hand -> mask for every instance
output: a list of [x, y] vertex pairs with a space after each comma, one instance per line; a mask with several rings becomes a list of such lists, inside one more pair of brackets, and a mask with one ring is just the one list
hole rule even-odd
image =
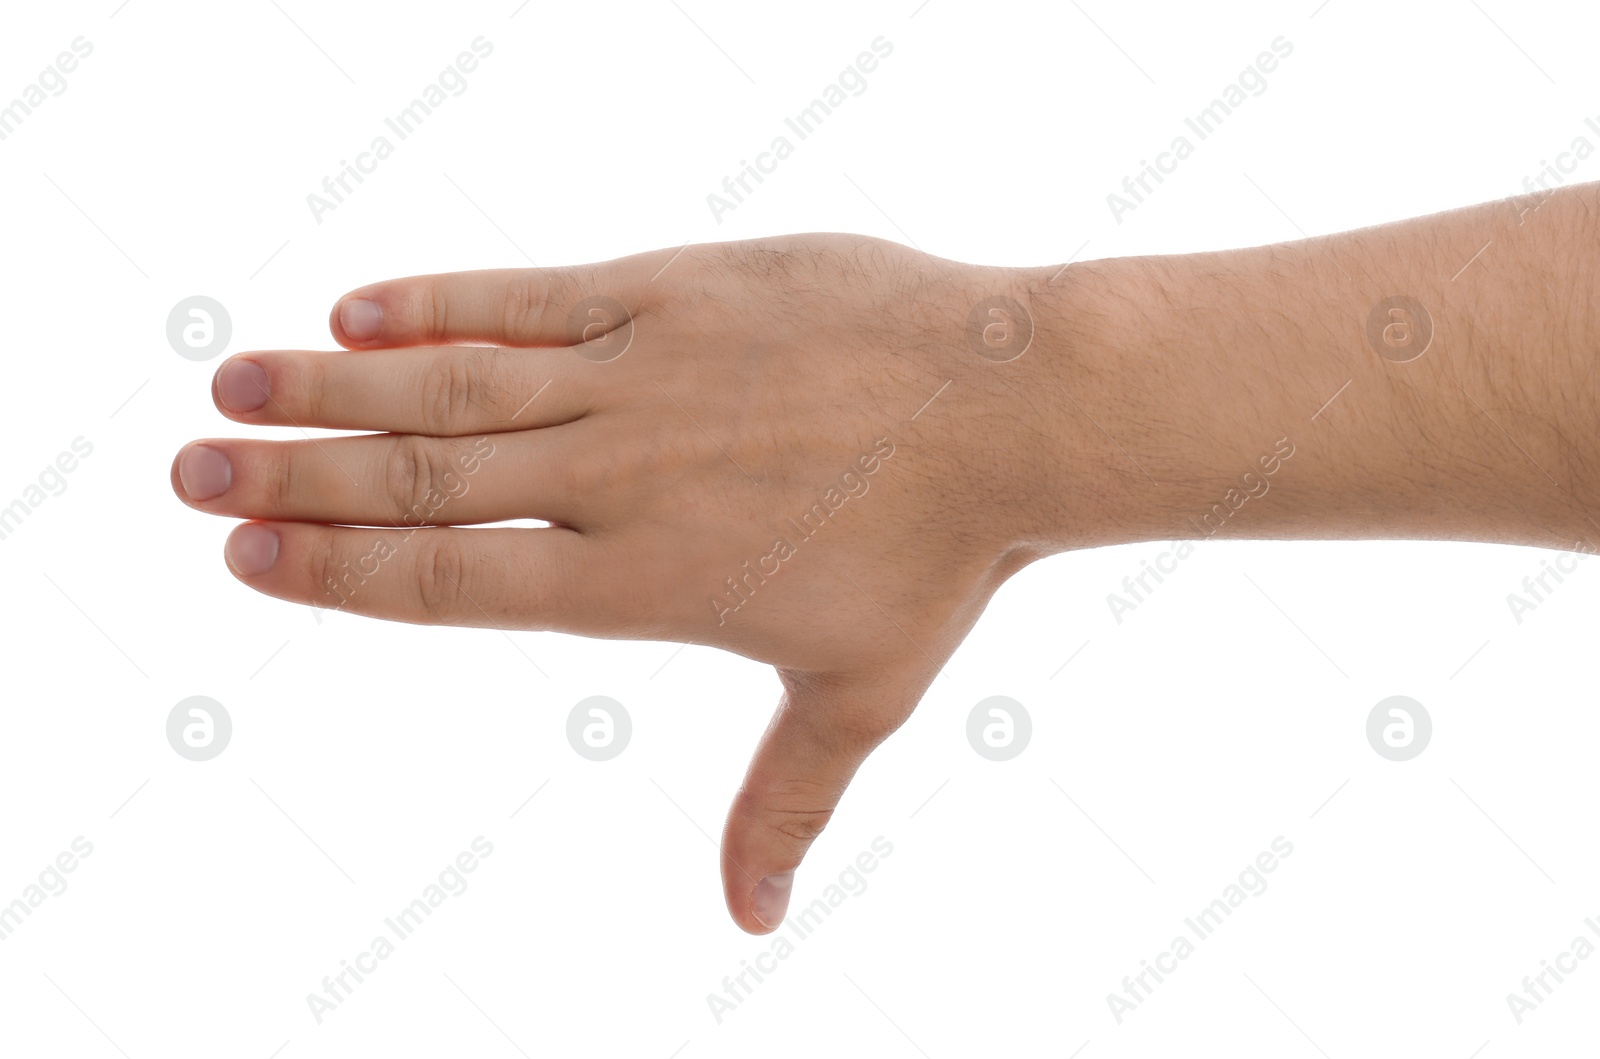
[[[722, 841], [724, 892], [734, 921], [755, 934], [781, 923], [794, 871], [865, 757], [905, 720], [1001, 582], [1048, 549], [1064, 490], [1053, 480], [1064, 448], [1042, 370], [1048, 359], [1027, 318], [1031, 272], [960, 265], [871, 238], [824, 235], [698, 246], [576, 268], [491, 271], [386, 281], [348, 294], [332, 313], [333, 336], [351, 352], [264, 351], [237, 355], [216, 373], [216, 406], [237, 422], [382, 432], [314, 441], [205, 440], [185, 446], [172, 467], [174, 490], [199, 511], [250, 520], [228, 538], [227, 563], [244, 584], [277, 598], [405, 622], [526, 629], [713, 644], [774, 665], [785, 691], [732, 806]], [[549, 528], [450, 528], [515, 519], [542, 519]], [[997, 295], [1012, 300], [993, 313], [978, 303]]]

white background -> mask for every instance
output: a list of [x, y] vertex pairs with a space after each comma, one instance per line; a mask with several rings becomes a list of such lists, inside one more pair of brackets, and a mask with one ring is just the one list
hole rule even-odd
[[[723, 908], [713, 836], [778, 692], [768, 669], [709, 649], [388, 624], [291, 605], [245, 590], [222, 565], [226, 523], [183, 507], [167, 485], [171, 457], [188, 439], [242, 434], [210, 405], [211, 363], [180, 359], [164, 335], [171, 307], [195, 293], [220, 299], [235, 326], [229, 349], [330, 347], [325, 317], [338, 294], [379, 278], [458, 269], [581, 262], [692, 242], [811, 230], [868, 232], [958, 259], [1012, 265], [1253, 244], [1325, 233], [1513, 194], [1598, 113], [1594, 10], [1501, 0], [1223, 4], [823, 3], [772, 10], [734, 2], [358, 4], [103, 2], [6, 6], [0, 38], [0, 102], [17, 93], [80, 35], [94, 52], [0, 147], [1, 275], [7, 344], [0, 506], [16, 498], [79, 435], [94, 451], [0, 548], [7, 608], [0, 806], [0, 904], [16, 898], [79, 835], [95, 850], [0, 946], [0, 1053], [74, 1056], [717, 1055], [1557, 1055], [1593, 1048], [1600, 959], [1589, 960], [1518, 1026], [1504, 999], [1600, 916], [1594, 780], [1593, 621], [1600, 567], [1587, 562], [1519, 625], [1505, 601], [1551, 552], [1450, 543], [1208, 543], [1119, 625], [1104, 598], [1162, 544], [1056, 556], [1012, 580], [906, 726], [865, 767], [795, 883], [807, 903], [880, 834], [894, 852], [739, 1008], [715, 1020], [705, 997], [771, 944], [733, 928]], [[1270, 882], [1120, 1025], [1105, 1001], [1279, 835], [1295, 845]], [[1115, 224], [1105, 199], [1281, 34], [1294, 52], [1148, 202]], [[894, 52], [747, 202], [716, 224], [705, 199], [880, 35]], [[319, 1026], [305, 1001], [480, 834], [495, 847], [469, 881]], [[316, 223], [305, 199], [481, 34], [494, 53], [345, 203]], [[1375, 702], [1398, 693], [1424, 703], [1436, 729], [1422, 756], [1397, 765], [1368, 747], [1364, 723]], [[206, 764], [183, 760], [165, 741], [166, 715], [188, 695], [215, 697], [233, 716], [232, 744]], [[967, 712], [996, 693], [1019, 699], [1033, 717], [1032, 744], [1008, 763], [984, 761], [966, 743]], [[634, 740], [615, 761], [585, 761], [563, 735], [572, 705], [600, 693], [626, 704]]]

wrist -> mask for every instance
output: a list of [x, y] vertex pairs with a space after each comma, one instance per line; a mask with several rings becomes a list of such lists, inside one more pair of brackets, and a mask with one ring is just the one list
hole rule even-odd
[[1161, 481], [1183, 475], [1173, 462], [1160, 411], [1165, 387], [1174, 381], [1175, 361], [1154, 347], [1165, 342], [1154, 307], [1164, 303], [1152, 288], [1151, 259], [1106, 259], [1024, 270], [1023, 282], [1035, 330], [1035, 344], [1025, 383], [1044, 409], [1035, 469], [1037, 484], [1036, 539], [1027, 542], [1041, 556], [1074, 549], [1120, 544], [1177, 534], [1177, 528], [1160, 529]]
[[[1050, 509], [1048, 552], [1147, 541], [1247, 535], [1276, 536], [1292, 509], [1275, 499], [1270, 522], [1263, 496], [1290, 481], [1304, 481], [1303, 452], [1314, 404], [1301, 409], [1324, 385], [1317, 371], [1304, 368], [1305, 340], [1290, 315], [1260, 310], [1282, 296], [1279, 284], [1299, 285], [1292, 254], [1265, 260], [1277, 247], [1219, 253], [1107, 259], [1036, 271], [1030, 286], [1040, 344], [1037, 387], [1051, 399], [1051, 458], [1047, 460]], [[1338, 365], [1328, 365], [1325, 399], [1339, 387]], [[1285, 384], [1280, 367], [1288, 361], [1303, 365]]]
[[1104, 437], [1086, 437], [1087, 418], [1072, 413], [1073, 386], [1102, 371], [1107, 339], [1088, 324], [1109, 300], [1102, 275], [1087, 275], [1093, 265], [1014, 268], [982, 266], [964, 280], [966, 315], [961, 382], [973, 384], [979, 400], [965, 410], [977, 451], [991, 460], [991, 480], [997, 485], [986, 498], [997, 534], [992, 543], [1019, 565], [1062, 551], [1117, 541], [1116, 514], [1106, 500], [1115, 483], [1115, 469], [1105, 466]]

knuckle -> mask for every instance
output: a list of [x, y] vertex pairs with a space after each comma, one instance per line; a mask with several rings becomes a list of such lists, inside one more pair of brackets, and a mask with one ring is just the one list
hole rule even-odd
[[768, 827], [803, 845], [808, 845], [821, 835], [832, 817], [842, 790], [808, 778], [801, 777], [764, 785], [759, 790], [757, 803]]
[[330, 543], [316, 549], [310, 557], [309, 572], [315, 580], [315, 587], [319, 595], [325, 598], [338, 600], [337, 605], [342, 605], [343, 601], [339, 571], [340, 566], [335, 548]]
[[448, 301], [439, 283], [428, 282], [414, 300], [415, 310], [418, 316], [418, 330], [422, 336], [431, 339], [439, 339], [447, 334], [449, 324], [448, 313]]
[[312, 424], [324, 424], [332, 422], [330, 403], [330, 383], [325, 362], [321, 357], [297, 357], [293, 363], [292, 376], [297, 382], [290, 389], [292, 402], [298, 404], [298, 412]]
[[422, 614], [431, 622], [437, 624], [449, 623], [462, 614], [464, 604], [468, 604], [469, 595], [462, 583], [464, 575], [464, 558], [460, 547], [448, 541], [427, 541], [418, 552], [416, 572], [417, 603]]
[[281, 513], [290, 510], [295, 503], [298, 486], [298, 453], [303, 446], [292, 445], [288, 446], [274, 446], [269, 450], [266, 492], [266, 499], [272, 512]]
[[[848, 756], [864, 756], [883, 742], [897, 728], [897, 723], [874, 712], [864, 711], [843, 711], [830, 719], [827, 736], [831, 738], [831, 747], [835, 752]], [[825, 746], [829, 742], [825, 736]]]
[[504, 285], [501, 328], [503, 336], [514, 341], [522, 340], [536, 334], [540, 328], [540, 322], [549, 310], [552, 294], [550, 285], [539, 280], [534, 272], [526, 271]]
[[416, 527], [427, 522], [434, 509], [429, 500], [438, 492], [434, 483], [435, 467], [426, 438], [414, 435], [396, 435], [391, 445], [385, 470], [385, 478], [388, 497], [396, 513], [397, 522]]
[[809, 845], [823, 833], [832, 816], [832, 810], [781, 810], [772, 812], [770, 824], [773, 829], [798, 843]]
[[468, 424], [471, 411], [478, 403], [478, 394], [482, 386], [480, 374], [486, 364], [482, 355], [450, 352], [439, 357], [427, 370], [422, 389], [422, 423], [425, 431], [436, 436], [446, 436]]

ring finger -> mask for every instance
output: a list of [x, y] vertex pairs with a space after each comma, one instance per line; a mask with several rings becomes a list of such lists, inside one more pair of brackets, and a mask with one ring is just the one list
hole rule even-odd
[[528, 518], [574, 524], [582, 519], [566, 434], [558, 429], [466, 437], [436, 438], [405, 434], [378, 434], [278, 442], [248, 439], [209, 439], [188, 444], [175, 458], [171, 474], [174, 489], [185, 502], [204, 512], [232, 517], [362, 526], [465, 525]]

